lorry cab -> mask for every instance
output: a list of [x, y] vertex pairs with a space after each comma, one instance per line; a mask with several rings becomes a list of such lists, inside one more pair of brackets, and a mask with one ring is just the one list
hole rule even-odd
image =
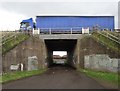
[[20, 31], [23, 32], [30, 32], [31, 30], [31, 33], [34, 27], [34, 23], [32, 18], [29, 19], [23, 20], [22, 21], [20, 24]]

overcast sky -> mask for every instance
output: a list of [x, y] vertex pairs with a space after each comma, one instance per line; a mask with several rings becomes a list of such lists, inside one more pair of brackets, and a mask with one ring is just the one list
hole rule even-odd
[[67, 55], [67, 51], [53, 51], [53, 55], [58, 55], [62, 56]]
[[66, 0], [49, 0], [49, 3], [48, 0], [40, 0], [38, 3], [38, 0], [29, 0], [31, 1], [25, 0], [27, 1], [23, 2], [24, 0], [17, 1], [17, 2], [14, 0], [9, 0], [9, 3], [8, 0], [2, 0], [4, 1], [0, 2], [0, 30], [5, 29], [10, 29], [10, 30], [14, 29], [18, 29], [19, 27], [19, 23], [24, 19], [30, 18], [31, 17], [35, 19], [35, 16], [38, 15], [57, 15], [62, 15], [60, 14], [67, 15], [100, 15], [106, 15], [115, 16], [115, 27], [118, 27], [118, 1], [120, 0], [71, 0], [64, 2], [62, 2]]
[[118, 8], [118, 27], [120, 30], [120, 3], [119, 1]]

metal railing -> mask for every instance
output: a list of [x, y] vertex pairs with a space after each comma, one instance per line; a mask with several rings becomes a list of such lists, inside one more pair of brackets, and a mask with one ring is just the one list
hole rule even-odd
[[103, 36], [119, 44], [120, 44], [120, 39], [106, 31], [104, 31], [102, 32], [98, 31], [96, 32]]
[[10, 41], [14, 38], [16, 38], [20, 33], [21, 35], [21, 32], [17, 32], [13, 33], [9, 32], [12, 33], [7, 35], [2, 35], [0, 38], [1, 38], [0, 42], [0, 46], [1, 46], [6, 43]]
[[40, 34], [69, 34], [78, 33], [82, 33], [82, 27], [73, 27], [71, 28], [39, 28]]

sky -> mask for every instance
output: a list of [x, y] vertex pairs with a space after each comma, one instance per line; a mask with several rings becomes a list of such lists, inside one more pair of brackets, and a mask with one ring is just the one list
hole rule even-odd
[[67, 55], [67, 51], [53, 51], [53, 55], [60, 55], [61, 57], [65, 55]]
[[[92, 15], [92, 16], [101, 15], [106, 15], [115, 16], [115, 27], [118, 28], [118, 1], [120, 1], [120, 0], [0, 0], [0, 31], [3, 30], [3, 31], [8, 30], [14, 31], [15, 30], [19, 29], [20, 25], [20, 23], [23, 19], [27, 19], [32, 17], [35, 21], [35, 17], [38, 15], [79, 15], [87, 16]], [[53, 52], [53, 55], [60, 55], [62, 56], [68, 54], [65, 52], [55, 51], [57, 52]]]
[[23, 19], [27, 19], [32, 17], [35, 21], [35, 17], [38, 15], [86, 15], [94, 15], [92, 16], [101, 15], [106, 15], [115, 16], [115, 26], [117, 29], [118, 25], [118, 6], [118, 1], [120, 0], [38, 0], [18, 0], [1, 0], [0, 5], [0, 30], [12, 30], [19, 29], [20, 23]]
[[118, 27], [120, 30], [120, 3], [119, 1], [118, 8]]

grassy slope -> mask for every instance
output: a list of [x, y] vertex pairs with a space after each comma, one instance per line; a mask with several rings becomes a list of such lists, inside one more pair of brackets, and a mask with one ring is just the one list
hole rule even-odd
[[94, 71], [86, 69], [79, 69], [78, 71], [84, 72], [84, 73], [90, 77], [95, 78], [99, 80], [108, 81], [106, 82], [111, 83], [117, 85], [118, 85], [118, 82], [120, 78], [120, 75], [116, 74], [118, 73], [110, 73], [106, 72]]
[[[24, 34], [20, 34], [15, 38], [14, 38], [11, 40], [2, 45], [2, 54], [4, 54], [8, 51], [10, 50], [20, 43], [29, 38], [29, 36]], [[6, 39], [6, 41], [7, 41], [7, 40]]]
[[120, 45], [113, 41], [112, 41], [109, 39], [95, 32], [94, 31], [92, 35], [94, 39], [100, 42], [105, 45], [109, 48], [113, 50], [114, 51], [116, 51], [120, 53], [120, 48], [119, 50]]
[[[118, 85], [119, 83], [120, 75], [119, 75], [116, 73], [103, 72], [90, 70], [86, 69], [78, 69], [78, 71], [83, 72], [90, 77], [100, 80], [105, 81], [108, 83], [115, 84], [113, 85]], [[98, 34], [99, 33], [94, 32], [93, 34], [92, 32], [92, 38], [97, 41], [105, 45], [109, 48], [110, 48], [114, 51], [116, 51], [120, 53], [120, 51], [119, 47], [120, 45], [118, 45], [118, 44], [113, 41], [112, 41], [107, 38], [103, 36]]]
[[3, 83], [15, 80], [23, 78], [28, 77], [35, 75], [40, 74], [46, 71], [46, 69], [39, 69], [41, 70], [28, 71], [22, 71], [24, 72], [19, 71], [5, 74], [2, 76], [0, 76], [0, 83]]

